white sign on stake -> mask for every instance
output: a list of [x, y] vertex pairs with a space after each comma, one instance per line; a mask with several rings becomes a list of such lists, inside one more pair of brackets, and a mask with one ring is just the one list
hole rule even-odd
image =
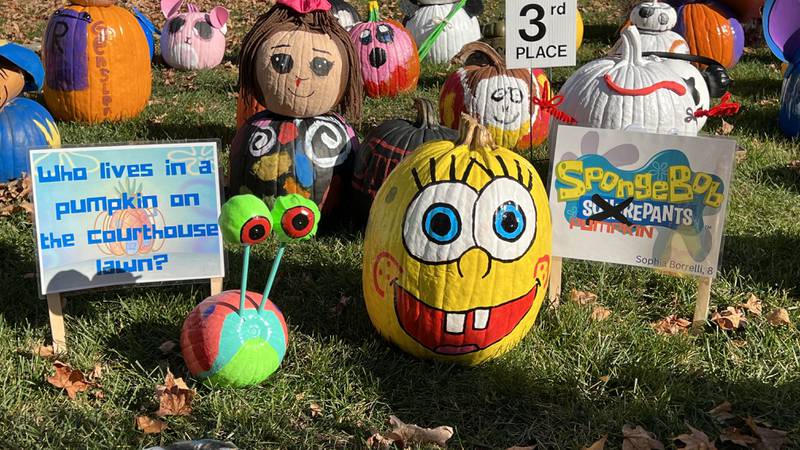
[[528, 0], [506, 0], [505, 18], [506, 22], [506, 63], [508, 68], [538, 68], [572, 66], [576, 65], [576, 26], [577, 0], [539, 0], [535, 2]]

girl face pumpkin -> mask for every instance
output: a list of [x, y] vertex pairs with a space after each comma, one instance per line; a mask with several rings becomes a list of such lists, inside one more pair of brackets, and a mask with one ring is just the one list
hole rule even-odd
[[282, 115], [296, 117], [295, 111], [304, 111], [306, 116], [314, 116], [326, 113], [334, 108], [341, 100], [344, 88], [343, 81], [348, 75], [348, 71], [343, 62], [342, 53], [337, 45], [328, 35], [297, 30], [278, 31], [268, 37], [260, 47], [257, 54], [257, 82], [267, 102], [267, 109]]

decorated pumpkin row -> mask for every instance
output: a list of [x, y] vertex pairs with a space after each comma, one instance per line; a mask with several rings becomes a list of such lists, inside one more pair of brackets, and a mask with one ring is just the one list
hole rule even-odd
[[24, 172], [30, 173], [29, 150], [36, 147], [60, 147], [60, 135], [53, 118], [47, 110], [35, 101], [19, 96], [24, 92], [40, 91], [44, 77], [44, 70], [39, 58], [33, 51], [14, 43], [0, 40], [0, 183], [18, 177]]

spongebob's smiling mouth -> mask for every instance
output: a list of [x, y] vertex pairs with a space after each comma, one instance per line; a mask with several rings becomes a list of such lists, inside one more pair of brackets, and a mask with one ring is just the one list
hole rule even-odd
[[401, 328], [416, 341], [433, 352], [444, 355], [461, 355], [485, 349], [495, 344], [511, 333], [530, 310], [541, 285], [540, 279], [536, 279], [534, 286], [529, 292], [521, 297], [493, 307], [485, 308], [476, 308], [464, 311], [446, 311], [429, 306], [406, 290], [395, 281], [394, 286], [395, 309]]

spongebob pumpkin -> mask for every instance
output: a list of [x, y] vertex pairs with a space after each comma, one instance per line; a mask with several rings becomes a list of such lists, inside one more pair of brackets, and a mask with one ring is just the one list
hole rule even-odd
[[489, 132], [474, 119], [462, 113], [458, 142], [438, 141], [426, 143], [396, 167], [376, 194], [365, 237], [363, 288], [369, 316], [379, 333], [405, 351], [419, 357], [446, 360], [466, 364], [475, 364], [500, 355], [515, 346], [532, 327], [547, 290], [551, 249], [551, 222], [546, 193], [539, 177], [528, 161], [512, 151], [495, 145]]

